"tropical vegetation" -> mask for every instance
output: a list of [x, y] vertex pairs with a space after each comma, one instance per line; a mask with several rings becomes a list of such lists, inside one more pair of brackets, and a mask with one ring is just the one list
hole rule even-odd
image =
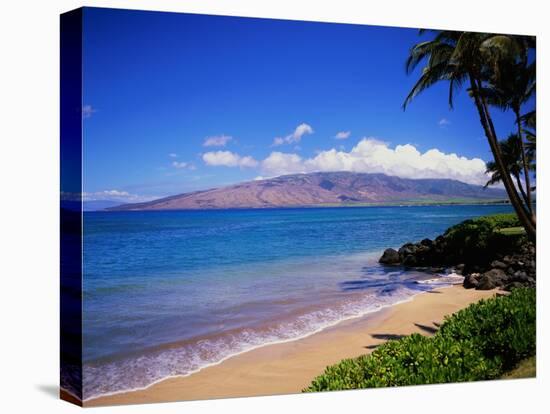
[[[500, 142], [501, 153], [504, 162], [507, 167], [510, 174], [514, 179], [525, 204], [532, 207], [531, 192], [526, 190], [522, 182], [522, 175], [524, 166], [522, 157], [524, 153], [530, 170], [533, 170], [534, 167], [532, 158], [535, 154], [532, 152], [523, 151], [520, 144], [521, 140], [518, 134], [510, 134], [507, 139]], [[502, 181], [502, 177], [497, 165], [493, 160], [486, 163], [487, 170], [485, 171], [492, 176], [490, 178], [484, 186], [487, 187]]]
[[397, 340], [391, 340], [377, 347], [371, 354], [344, 360], [337, 364], [326, 368], [325, 372], [316, 378], [304, 392], [308, 392], [394, 386], [427, 384], [484, 380], [499, 378], [511, 371], [520, 363], [534, 356], [536, 351], [536, 297], [534, 289], [520, 288], [513, 290], [509, 296], [498, 296], [475, 303], [447, 318], [433, 337], [428, 337], [417, 334], [409, 335]]
[[[525, 110], [530, 105], [534, 105], [533, 98], [536, 92], [536, 45], [535, 38], [530, 36], [452, 31], [435, 31], [421, 30], [419, 35], [433, 34], [430, 40], [420, 42], [412, 47], [406, 62], [406, 71], [411, 74], [423, 61], [424, 65], [419, 78], [404, 101], [403, 108], [407, 107], [419, 93], [441, 82], [449, 82], [448, 103], [452, 110], [455, 93], [465, 85], [477, 110], [482, 127], [492, 152], [493, 160], [488, 166], [492, 183], [502, 181], [512, 205], [529, 238], [534, 242], [536, 238], [536, 218], [532, 194], [535, 189], [531, 184], [531, 177], [535, 161], [534, 153], [536, 142], [536, 110]], [[491, 108], [513, 112], [517, 129], [504, 141], [500, 143], [491, 113]], [[509, 148], [512, 152], [506, 153]]]
[[449, 263], [453, 263], [457, 261], [465, 261], [469, 264], [480, 264], [485, 262], [494, 260], [498, 254], [503, 255], [510, 254], [518, 250], [520, 246], [525, 244], [526, 240], [522, 230], [510, 234], [509, 229], [515, 229], [520, 226], [517, 214], [498, 214], [469, 219], [450, 227], [443, 235], [445, 242], [445, 248], [442, 253]]

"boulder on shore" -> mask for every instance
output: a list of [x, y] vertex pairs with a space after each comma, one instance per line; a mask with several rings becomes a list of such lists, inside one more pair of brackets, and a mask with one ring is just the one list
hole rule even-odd
[[468, 275], [464, 278], [463, 285], [463, 287], [467, 289], [477, 288], [479, 284], [479, 279], [481, 275], [477, 273], [473, 273]]
[[501, 269], [494, 268], [484, 273], [479, 279], [479, 283], [476, 289], [483, 290], [488, 290], [504, 286], [508, 280], [508, 275]]
[[[445, 234], [438, 236], [434, 239], [427, 238], [415, 243], [409, 241], [396, 250], [392, 248], [386, 249], [378, 263], [389, 265], [402, 266], [406, 269], [413, 269], [435, 273], [443, 273], [447, 271], [452, 271], [465, 277], [463, 284], [465, 288], [473, 288], [483, 290], [498, 288], [512, 289], [519, 286], [530, 287], [536, 287], [536, 250], [534, 244], [523, 239], [495, 237], [494, 243], [480, 243], [467, 239], [472, 230], [463, 228], [464, 222], [447, 230]], [[483, 217], [477, 221], [484, 221]]]
[[379, 263], [386, 264], [399, 264], [400, 262], [400, 258], [399, 254], [396, 250], [392, 248], [387, 248], [384, 252], [382, 256], [379, 260]]
[[413, 267], [417, 266], [417, 259], [415, 255], [409, 254], [403, 260], [403, 265], [407, 267]]
[[433, 247], [434, 243], [431, 239], [427, 238], [424, 238], [420, 243], [421, 245], [426, 246], [430, 248]]
[[498, 260], [494, 260], [490, 265], [493, 269], [494, 268], [505, 270], [507, 269], [508, 265], [503, 262]]
[[416, 252], [417, 248], [414, 244], [409, 242], [409, 243], [404, 244], [399, 250], [398, 252], [401, 258], [403, 258], [407, 256], [408, 255], [414, 255]]

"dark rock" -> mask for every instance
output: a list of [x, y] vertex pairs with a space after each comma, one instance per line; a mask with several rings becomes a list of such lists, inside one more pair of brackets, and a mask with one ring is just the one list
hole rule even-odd
[[401, 257], [402, 258], [406, 257], [408, 255], [415, 254], [417, 249], [417, 248], [414, 244], [410, 243], [406, 243], [406, 244], [402, 246], [399, 250], [399, 254]]
[[516, 288], [520, 288], [524, 286], [522, 283], [515, 281], [512, 282], [505, 285], [504, 290], [509, 291]]
[[411, 254], [408, 254], [403, 260], [403, 265], [406, 266], [411, 267], [415, 267], [417, 264], [417, 260], [415, 256]]
[[478, 278], [479, 280], [480, 275], [473, 273], [475, 274], [470, 274], [465, 277], [463, 284], [464, 288], [469, 289], [473, 288], [477, 288], [479, 282]]
[[395, 249], [389, 248], [384, 251], [383, 256], [379, 259], [379, 263], [386, 264], [399, 264], [400, 262], [400, 255]]
[[492, 269], [482, 274], [479, 279], [479, 283], [476, 289], [481, 290], [488, 290], [493, 289], [500, 286], [504, 286], [508, 280], [508, 276], [503, 270], [499, 269]]
[[516, 271], [512, 276], [512, 280], [524, 283], [527, 282], [528, 278], [528, 275], [523, 271]]
[[442, 273], [448, 269], [452, 272], [466, 276], [463, 283], [464, 288], [491, 289], [498, 287], [505, 287], [510, 289], [520, 286], [534, 287], [536, 283], [536, 266], [535, 249], [533, 243], [526, 243], [522, 246], [497, 252], [496, 249], [488, 250], [488, 254], [478, 254], [460, 246], [450, 245], [447, 238], [442, 235], [432, 240], [427, 238], [417, 243], [409, 242], [400, 247], [398, 251], [391, 249], [387, 249], [379, 260], [380, 263], [391, 265], [401, 265], [421, 271], [425, 271], [433, 273]]
[[507, 265], [500, 261], [496, 260], [492, 262], [491, 263], [491, 268], [495, 268], [505, 270], [507, 267]]
[[498, 286], [495, 280], [494, 280], [489, 277], [482, 275], [476, 287], [477, 290], [490, 290], [495, 288]]
[[416, 254], [422, 255], [425, 254], [431, 250], [429, 246], [425, 245], [419, 245], [416, 250]]
[[431, 247], [435, 244], [434, 243], [431, 239], [427, 238], [425, 238], [420, 242], [422, 246]]

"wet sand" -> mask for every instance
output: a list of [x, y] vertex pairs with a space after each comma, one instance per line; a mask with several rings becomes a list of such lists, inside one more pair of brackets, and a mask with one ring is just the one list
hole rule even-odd
[[497, 291], [485, 291], [467, 290], [460, 286], [452, 286], [417, 295], [410, 301], [390, 307], [361, 318], [346, 321], [308, 337], [290, 342], [265, 346], [232, 357], [216, 365], [211, 366], [189, 376], [168, 378], [152, 385], [145, 389], [111, 395], [85, 401], [84, 406], [96, 406], [237, 397], [298, 393], [310, 384], [312, 379], [323, 372], [326, 366], [334, 364], [343, 359], [354, 357], [371, 352], [378, 345], [388, 340], [416, 332], [427, 335], [433, 334], [446, 315], [451, 314], [482, 298], [492, 297]]

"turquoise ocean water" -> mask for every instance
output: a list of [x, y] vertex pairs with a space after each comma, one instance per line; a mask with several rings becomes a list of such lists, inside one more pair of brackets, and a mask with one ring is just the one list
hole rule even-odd
[[414, 282], [427, 274], [380, 266], [376, 261], [384, 249], [427, 237], [434, 238], [448, 227], [465, 219], [487, 214], [512, 211], [509, 206], [467, 206], [385, 207], [143, 212], [84, 212], [84, 281], [83, 315], [84, 399], [144, 387], [169, 376], [189, 374], [234, 355], [266, 344], [292, 340], [312, 334], [337, 323], [405, 300], [431, 287]]

